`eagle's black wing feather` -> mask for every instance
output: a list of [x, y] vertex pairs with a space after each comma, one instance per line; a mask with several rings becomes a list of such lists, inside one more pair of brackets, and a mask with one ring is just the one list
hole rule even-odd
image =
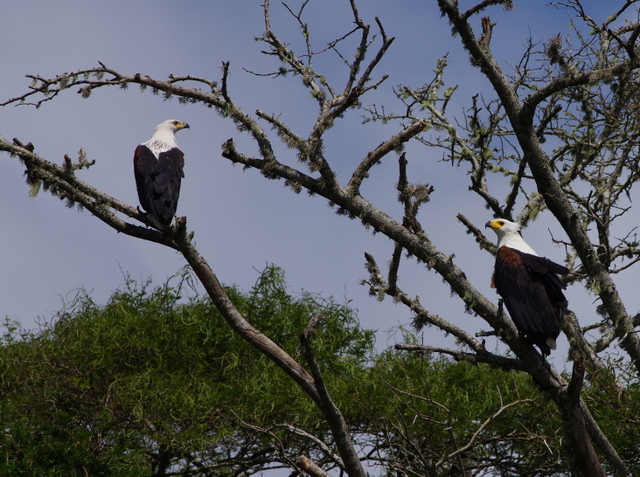
[[530, 342], [539, 346], [543, 354], [547, 355], [551, 352], [547, 342], [548, 338], [555, 340], [560, 333], [560, 321], [568, 304], [562, 290], [566, 287], [559, 279], [558, 274], [566, 274], [570, 270], [543, 257], [539, 257], [506, 247], [501, 247], [498, 252], [494, 274], [494, 281], [497, 291], [503, 299], [511, 317], [517, 327]]
[[163, 227], [167, 227], [171, 222], [176, 212], [180, 191], [181, 180], [184, 175], [183, 171], [184, 159], [183, 153], [177, 148], [173, 148], [167, 151], [160, 153], [157, 159], [148, 146], [140, 145], [136, 150], [134, 157], [134, 170], [139, 199], [142, 207], [156, 219]]
[[149, 213], [153, 213], [151, 205], [153, 186], [153, 178], [157, 165], [157, 160], [155, 156], [149, 148], [143, 145], [139, 145], [136, 149], [134, 155], [134, 172], [139, 200], [143, 209]]

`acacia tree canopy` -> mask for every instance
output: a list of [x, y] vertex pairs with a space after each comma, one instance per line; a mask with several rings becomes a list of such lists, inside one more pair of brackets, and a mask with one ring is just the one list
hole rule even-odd
[[[3, 473], [57, 474], [144, 475], [172, 472], [200, 472], [206, 475], [234, 475], [243, 470], [252, 473], [288, 465], [293, 468], [296, 455], [308, 455], [321, 463], [325, 461], [312, 440], [304, 438], [303, 431], [320, 439], [328, 432], [316, 408], [269, 360], [240, 338], [226, 324], [208, 298], [192, 294], [193, 278], [187, 269], [160, 286], [130, 280], [102, 306], [95, 303], [89, 293], [82, 289], [51, 321], [34, 334], [7, 323], [2, 347], [4, 447], [7, 456]], [[316, 329], [321, 335], [315, 359], [331, 374], [330, 382], [341, 397], [352, 396], [354, 404], [364, 398], [353, 385], [360, 380], [373, 348], [373, 332], [360, 329], [352, 309], [307, 292], [294, 296], [287, 291], [282, 269], [268, 265], [248, 294], [226, 287], [227, 295], [251, 322], [258, 324], [288, 351], [295, 355], [300, 332], [314, 313], [323, 312], [323, 319]]]
[[[0, 470], [7, 475], [170, 475], [247, 475], [296, 466], [298, 455], [308, 456], [326, 471], [335, 467], [330, 430], [311, 401], [263, 356], [230, 329], [208, 298], [192, 293], [193, 277], [186, 269], [160, 286], [128, 280], [104, 305], [98, 305], [86, 290], [80, 290], [50, 322], [44, 323], [37, 332], [25, 332], [11, 322], [5, 323], [0, 359], [3, 380], [0, 407], [4, 428], [0, 441], [5, 454]], [[484, 469], [499, 473], [554, 475], [564, 468], [560, 443], [560, 417], [526, 375], [390, 349], [380, 352], [374, 351], [373, 332], [361, 329], [353, 309], [309, 292], [289, 293], [282, 269], [268, 265], [248, 293], [226, 286], [229, 297], [251, 322], [256, 322], [283, 347], [295, 355], [299, 332], [319, 310], [325, 316], [318, 327], [317, 360], [324, 371], [333, 396], [347, 418], [356, 445], [369, 449], [365, 461], [400, 475], [459, 475], [463, 470]], [[633, 423], [638, 399], [614, 403], [623, 412], [609, 413], [611, 399], [595, 387], [587, 392], [605, 426], [620, 438], [621, 449], [637, 431]], [[638, 469], [635, 449], [627, 448], [625, 458]], [[404, 341], [415, 344], [418, 338], [406, 332]]]
[[[379, 298], [390, 297], [414, 313], [414, 324], [456, 337], [460, 348], [410, 347], [452, 356], [456, 359], [526, 373], [553, 405], [561, 424], [563, 467], [575, 475], [605, 475], [605, 470], [628, 476], [632, 463], [584, 396], [588, 388], [629, 397], [640, 367], [640, 339], [634, 331], [638, 321], [622, 299], [615, 282], [620, 272], [637, 264], [639, 252], [634, 226], [621, 220], [630, 209], [632, 192], [638, 175], [636, 139], [637, 123], [636, 88], [638, 23], [626, 20], [637, 15], [637, 1], [626, 1], [601, 23], [595, 22], [579, 0], [558, 3], [575, 15], [573, 43], [559, 36], [530, 43], [515, 66], [506, 69], [492, 51], [492, 12], [496, 8], [512, 9], [516, 1], [486, 0], [466, 10], [454, 0], [437, 0], [441, 13], [492, 90], [470, 98], [462, 115], [448, 109], [457, 87], [445, 84], [446, 57], [440, 61], [422, 86], [401, 85], [393, 89], [397, 102], [384, 106], [368, 100], [377, 90], [389, 87], [380, 60], [392, 53], [393, 39], [379, 20], [370, 26], [361, 17], [355, 0], [348, 1], [354, 26], [322, 49], [313, 44], [313, 20], [304, 18], [306, 3], [287, 11], [302, 29], [303, 47], [298, 51], [272, 27], [270, 2], [264, 2], [265, 33], [259, 38], [266, 53], [278, 60], [270, 77], [295, 76], [309, 92], [310, 129], [304, 132], [273, 114], [245, 111], [233, 95], [231, 65], [224, 62], [220, 78], [170, 76], [167, 80], [120, 72], [104, 64], [49, 78], [33, 75], [30, 91], [3, 104], [30, 103], [38, 106], [72, 88], [88, 98], [98, 88], [135, 85], [180, 101], [211, 107], [254, 141], [251, 149], [230, 138], [223, 146], [223, 158], [260, 171], [268, 179], [279, 179], [296, 192], [304, 190], [393, 241], [395, 249], [385, 269], [378, 265], [389, 258], [366, 255], [370, 292]], [[411, 172], [410, 156], [401, 152], [415, 142], [442, 153], [451, 164], [468, 172], [470, 200], [481, 200], [493, 214], [527, 224], [543, 214], [554, 220], [566, 235], [566, 262], [572, 270], [569, 282], [595, 297], [594, 311], [603, 318], [596, 328], [581, 326], [581, 317], [568, 312], [562, 327], [570, 343], [571, 373], [562, 374], [548, 364], [518, 333], [508, 316], [469, 279], [465, 269], [437, 247], [420, 215], [435, 189]], [[317, 315], [301, 333], [301, 360], [278, 343], [268, 332], [249, 320], [234, 304], [195, 245], [183, 217], [167, 233], [158, 232], [138, 210], [77, 179], [76, 172], [92, 165], [83, 155], [60, 166], [35, 153], [32, 145], [0, 139], [0, 148], [23, 161], [31, 188], [42, 187], [71, 204], [78, 204], [119, 232], [180, 251], [232, 330], [275, 363], [312, 400], [328, 424], [335, 443], [334, 463], [351, 476], [366, 475], [352, 432], [326, 381], [313, 344], [313, 327], [321, 321]], [[405, 292], [400, 286], [401, 264], [408, 260], [422, 263], [449, 286], [454, 300], [459, 300], [508, 346], [514, 357], [488, 351], [482, 339], [429, 309], [429, 303]], [[394, 130], [384, 141], [374, 140], [365, 156], [349, 160], [349, 172], [344, 180], [344, 158], [325, 148], [328, 136], [354, 110], [365, 111], [368, 123], [385, 122]], [[380, 206], [366, 193], [373, 166], [393, 160], [398, 164], [397, 194], [402, 216]], [[327, 78], [314, 62], [318, 51], [334, 51], [345, 66], [341, 79]], [[482, 248], [495, 253], [493, 242], [482, 234], [480, 221], [459, 215], [459, 220]], [[619, 352], [632, 368], [612, 366], [607, 354]], [[509, 178], [508, 193], [494, 183], [497, 176]], [[434, 473], [455, 465], [440, 459]], [[452, 460], [467, 450], [447, 456]], [[478, 27], [474, 19], [484, 14]]]

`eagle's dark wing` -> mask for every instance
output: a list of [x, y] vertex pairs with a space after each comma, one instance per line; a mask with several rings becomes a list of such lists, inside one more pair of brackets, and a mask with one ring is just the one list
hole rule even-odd
[[560, 331], [560, 322], [567, 306], [567, 301], [562, 291], [566, 287], [559, 279], [557, 274], [566, 274], [570, 271], [561, 265], [557, 264], [546, 258], [529, 254], [503, 246], [498, 251], [494, 273], [494, 281], [497, 291], [503, 299], [511, 317], [516, 326], [529, 341], [538, 346], [545, 356], [550, 353], [549, 340], [555, 341]]
[[180, 190], [181, 180], [183, 176], [184, 155], [177, 147], [161, 153], [157, 159], [149, 148], [144, 145], [139, 145], [136, 149], [134, 156], [134, 170], [139, 199], [142, 207], [156, 219], [162, 227], [166, 227], [170, 224], [176, 212]]

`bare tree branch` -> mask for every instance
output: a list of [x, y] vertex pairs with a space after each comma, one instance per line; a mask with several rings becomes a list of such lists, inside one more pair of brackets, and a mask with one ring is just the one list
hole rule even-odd
[[481, 424], [466, 444], [442, 459], [435, 465], [441, 466], [445, 461], [454, 457], [457, 455], [466, 451], [474, 445], [474, 442], [488, 425], [503, 412], [511, 407], [519, 405], [533, 402], [533, 399], [523, 399], [505, 405], [501, 407]]
[[367, 475], [358, 457], [353, 444], [347, 423], [332, 399], [325, 385], [320, 369], [313, 353], [310, 337], [313, 332], [316, 325], [323, 317], [321, 313], [316, 313], [312, 318], [304, 331], [300, 336], [302, 352], [310, 367], [314, 382], [319, 398], [318, 404], [329, 424], [336, 440], [338, 449], [342, 458], [344, 468], [349, 475], [354, 477]]

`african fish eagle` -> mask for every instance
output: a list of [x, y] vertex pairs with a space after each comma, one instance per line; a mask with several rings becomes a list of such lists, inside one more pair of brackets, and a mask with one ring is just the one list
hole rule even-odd
[[556, 349], [556, 339], [560, 332], [560, 323], [567, 308], [568, 303], [562, 291], [566, 287], [560, 280], [558, 275], [565, 275], [570, 272], [567, 268], [537, 254], [524, 240], [520, 233], [521, 225], [504, 219], [495, 219], [484, 224], [494, 230], [498, 237], [498, 248], [492, 280], [492, 286], [502, 298], [515, 325], [527, 341], [538, 346], [544, 356], [548, 356], [551, 349]]
[[184, 164], [184, 154], [178, 147], [175, 137], [175, 132], [190, 127], [187, 123], [176, 120], [165, 120], [157, 126], [151, 139], [137, 146], [134, 155], [134, 171], [139, 200], [141, 205], [159, 230], [164, 230], [169, 226], [175, 214], [180, 191], [181, 180], [184, 176], [183, 168]]

